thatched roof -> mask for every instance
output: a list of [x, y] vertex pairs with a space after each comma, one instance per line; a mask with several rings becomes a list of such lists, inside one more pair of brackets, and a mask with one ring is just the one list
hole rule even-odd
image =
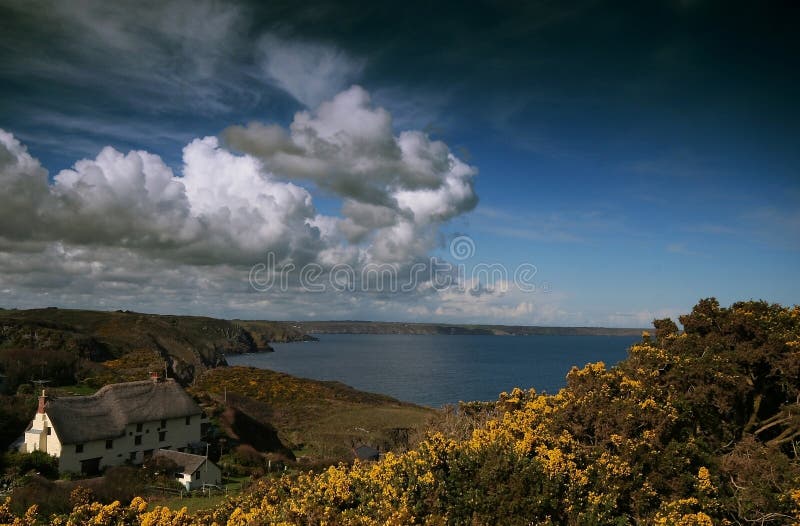
[[153, 453], [153, 458], [163, 457], [173, 461], [178, 467], [179, 473], [192, 474], [198, 470], [206, 459], [204, 456], [186, 453], [173, 450], [159, 449]]
[[127, 425], [202, 414], [201, 409], [174, 380], [169, 379], [158, 383], [150, 380], [107, 385], [91, 396], [80, 396], [56, 398], [48, 401], [45, 407], [45, 411], [58, 437], [62, 444], [75, 444], [98, 440], [117, 438], [123, 436]]

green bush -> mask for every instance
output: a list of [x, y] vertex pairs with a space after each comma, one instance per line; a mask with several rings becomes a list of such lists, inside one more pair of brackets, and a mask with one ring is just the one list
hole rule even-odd
[[5, 454], [4, 464], [7, 474], [25, 475], [30, 472], [34, 472], [48, 479], [56, 479], [59, 477], [58, 468], [58, 458], [41, 451], [35, 451], [31, 453], [13, 452], [9, 452]]

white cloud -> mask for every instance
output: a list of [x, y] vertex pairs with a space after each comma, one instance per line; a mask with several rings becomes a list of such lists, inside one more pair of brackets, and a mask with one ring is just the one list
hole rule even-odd
[[232, 70], [244, 47], [243, 29], [248, 23], [246, 10], [238, 3], [211, 0], [152, 2], [85, 0], [78, 2], [51, 2], [40, 0], [11, 0], [8, 5], [21, 20], [47, 34], [48, 46], [14, 41], [11, 46], [20, 46], [17, 60], [13, 52], [5, 66], [6, 70], [74, 86], [99, 88], [135, 106], [138, 110], [159, 111], [188, 105], [196, 111], [215, 112], [230, 110], [233, 101], [252, 100], [259, 96], [249, 83], [233, 81]]
[[[248, 269], [271, 251], [279, 261], [295, 264], [318, 263], [324, 271], [342, 263], [352, 265], [356, 272], [369, 265], [396, 264], [395, 280], [405, 280], [412, 264], [426, 261], [430, 249], [437, 245], [441, 224], [474, 206], [476, 198], [471, 181], [477, 171], [459, 160], [446, 145], [414, 130], [394, 135], [390, 113], [371, 105], [368, 93], [354, 86], [312, 111], [298, 113], [288, 129], [258, 125], [231, 129], [226, 136], [248, 154], [236, 154], [221, 146], [216, 136], [195, 139], [183, 148], [181, 169], [174, 171], [158, 155], [138, 150], [125, 153], [104, 146], [94, 158], [82, 159], [51, 177], [13, 135], [0, 129], [0, 288], [4, 291], [4, 304], [23, 306], [39, 305], [133, 307], [149, 310], [191, 312], [194, 304], [211, 304], [225, 312], [246, 315], [243, 309], [272, 309], [271, 317], [284, 317], [290, 312], [305, 318], [311, 310], [329, 313], [320, 303], [346, 311], [356, 309], [402, 316], [407, 305], [416, 302], [417, 293], [358, 292], [343, 298], [330, 290], [322, 296], [310, 294], [298, 287], [297, 275], [292, 276], [288, 290], [271, 291], [267, 300], [249, 288]], [[321, 215], [315, 208], [312, 195], [306, 187], [323, 189], [342, 199], [341, 216]]]
[[370, 244], [367, 257], [385, 262], [408, 262], [430, 250], [435, 242], [435, 232], [439, 225], [473, 208], [478, 201], [472, 183], [477, 170], [458, 159], [443, 142], [431, 140], [425, 133], [411, 130], [394, 135], [391, 115], [382, 108], [373, 106], [368, 93], [358, 86], [353, 86], [320, 105], [314, 112], [298, 111], [288, 130], [258, 123], [227, 128], [223, 135], [231, 146], [259, 158], [272, 173], [287, 179], [311, 182], [345, 199], [338, 231], [351, 242], [366, 240]]
[[216, 137], [194, 140], [184, 150], [184, 175], [182, 179], [193, 214], [205, 223], [215, 245], [223, 249], [230, 244], [251, 258], [266, 251], [276, 252], [279, 257], [292, 257], [305, 262], [320, 249], [319, 232], [309, 223], [316, 215], [311, 196], [308, 191], [294, 184], [277, 181], [263, 169], [259, 161], [249, 156], [237, 156], [219, 147]]
[[235, 155], [219, 147], [215, 137], [195, 140], [184, 149], [183, 176], [176, 176], [158, 156], [142, 151], [134, 151], [124, 154], [109, 147], [104, 148], [95, 159], [78, 161], [73, 168], [59, 172], [51, 184], [47, 184], [47, 174], [10, 133], [0, 131], [0, 185], [3, 189], [1, 211], [7, 216], [0, 226], [0, 235], [10, 239], [52, 241], [91, 246], [122, 247], [157, 254], [161, 258], [202, 263], [243, 263], [261, 257], [265, 251], [273, 251], [280, 257], [307, 261], [319, 248], [319, 231], [309, 223], [316, 217], [310, 193], [294, 184], [274, 180], [253, 157]]
[[[298, 112], [288, 130], [255, 124], [246, 128], [234, 127], [225, 132], [230, 143], [249, 153], [240, 156], [220, 147], [215, 137], [196, 139], [184, 148], [182, 173], [177, 175], [158, 156], [144, 151], [121, 152], [107, 146], [93, 159], [78, 160], [72, 168], [60, 171], [48, 185], [46, 172], [14, 137], [2, 132], [2, 181], [8, 219], [0, 229], [0, 234], [11, 238], [123, 247], [159, 253], [162, 258], [202, 263], [240, 263], [257, 258], [267, 250], [300, 263], [312, 261], [324, 250], [328, 264], [336, 253], [352, 261], [355, 252], [341, 248], [355, 243], [361, 247], [359, 261], [409, 264], [428, 253], [436, 244], [439, 225], [475, 206], [477, 199], [472, 184], [476, 170], [459, 160], [445, 144], [415, 130], [394, 135], [389, 112], [371, 106], [369, 94], [355, 86], [324, 103], [314, 112]], [[310, 192], [287, 179], [321, 186], [342, 198], [342, 218], [317, 215]]]
[[355, 59], [342, 50], [335, 47], [314, 42], [283, 39], [273, 34], [266, 34], [261, 38], [257, 47], [260, 57], [260, 65], [268, 81], [276, 85], [307, 107], [315, 107], [344, 88], [359, 75], [364, 65], [363, 61]]
[[182, 184], [158, 156], [141, 151], [123, 154], [107, 146], [92, 160], [79, 160], [72, 169], [60, 171], [55, 177], [53, 187], [48, 190], [52, 208], [40, 210], [40, 215], [52, 234], [70, 241], [101, 244], [139, 246], [151, 244], [188, 242], [197, 235], [200, 225], [191, 217], [189, 204]]
[[31, 228], [36, 219], [36, 211], [43, 205], [43, 201], [47, 195], [47, 173], [38, 161], [31, 156], [26, 149], [12, 134], [0, 129], [0, 195], [2, 199], [0, 206], [0, 226], [3, 230], [3, 234], [12, 239], [30, 239], [33, 233]]

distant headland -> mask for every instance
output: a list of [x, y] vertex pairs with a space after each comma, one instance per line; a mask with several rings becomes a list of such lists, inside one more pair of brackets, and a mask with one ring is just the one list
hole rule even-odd
[[301, 321], [291, 322], [292, 326], [304, 334], [399, 334], [422, 335], [464, 335], [509, 336], [562, 335], [614, 336], [640, 336], [644, 329], [638, 328], [576, 327], [548, 326], [483, 325], [479, 324], [447, 324], [425, 323], [385, 322], [345, 320], [347, 321]]

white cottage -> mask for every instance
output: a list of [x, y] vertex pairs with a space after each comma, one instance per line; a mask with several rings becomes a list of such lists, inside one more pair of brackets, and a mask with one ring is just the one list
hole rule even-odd
[[161, 449], [154, 453], [154, 458], [164, 458], [174, 463], [176, 467], [174, 471], [175, 477], [177, 481], [184, 485], [187, 490], [192, 490], [200, 488], [206, 485], [212, 485], [219, 486], [221, 483], [221, 471], [219, 467], [203, 456], [181, 452], [174, 450], [165, 450]]
[[150, 380], [107, 385], [91, 396], [48, 398], [43, 390], [37, 412], [26, 432], [21, 450], [27, 452], [41, 450], [59, 458], [59, 471], [94, 474], [109, 466], [120, 465], [127, 462], [138, 464], [150, 458], [157, 449], [186, 450], [190, 444], [200, 441], [202, 410], [173, 379], [162, 380], [155, 377]]

